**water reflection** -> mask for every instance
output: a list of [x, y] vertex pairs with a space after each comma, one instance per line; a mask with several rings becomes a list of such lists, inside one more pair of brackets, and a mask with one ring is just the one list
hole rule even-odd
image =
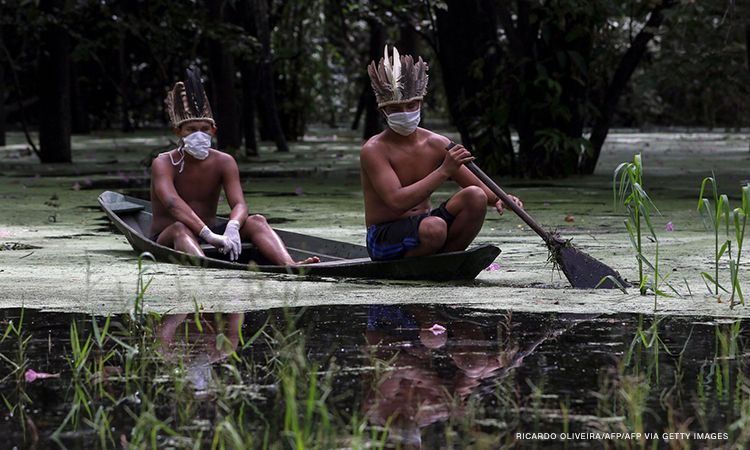
[[238, 348], [240, 328], [244, 317], [244, 313], [221, 313], [189, 314], [184, 313], [163, 316], [154, 333], [158, 342], [160, 354], [168, 361], [182, 366], [186, 373], [186, 379], [192, 383], [196, 392], [204, 396], [210, 385], [213, 365], [224, 360]]
[[370, 420], [378, 425], [390, 427], [392, 439], [399, 442], [406, 448], [422, 448], [422, 430], [433, 424], [464, 415], [469, 395], [478, 392], [482, 385], [490, 387], [523, 363], [524, 359], [545, 341], [557, 335], [563, 329], [548, 329], [541, 333], [541, 337], [514, 336], [510, 313], [497, 322], [480, 322], [468, 316], [462, 317], [461, 312], [444, 307], [375, 305], [368, 308], [365, 337], [371, 354], [376, 360], [373, 365], [381, 368], [375, 376], [369, 377], [370, 387], [366, 387], [365, 410]]
[[[0, 310], [0, 326], [5, 337], [0, 343], [0, 389], [4, 408], [0, 413], [0, 435], [21, 449], [37, 442], [43, 447], [55, 437], [69, 448], [112, 448], [126, 441], [129, 448], [205, 447], [284, 448], [288, 447], [351, 448], [406, 448], [560, 448], [561, 441], [527, 441], [516, 433], [673, 432], [704, 433], [695, 447], [745, 447], [750, 436], [750, 387], [747, 346], [750, 330], [743, 321], [613, 315], [531, 314], [436, 305], [358, 305], [279, 309], [241, 313], [150, 314], [134, 320], [129, 316], [107, 318], [25, 311], [21, 333], [13, 332], [21, 321], [19, 310]], [[606, 442], [612, 448], [661, 447], [665, 441], [640, 438], [635, 443]], [[596, 437], [567, 441], [569, 449], [602, 445]], [[28, 368], [38, 373], [60, 374], [60, 378], [25, 380]]]

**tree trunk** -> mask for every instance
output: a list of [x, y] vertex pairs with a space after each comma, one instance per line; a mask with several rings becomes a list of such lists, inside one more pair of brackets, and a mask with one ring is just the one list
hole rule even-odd
[[410, 55], [415, 59], [421, 54], [419, 46], [419, 35], [413, 27], [409, 25], [402, 25], [399, 29], [399, 35], [398, 48], [401, 55]]
[[646, 23], [636, 36], [619, 62], [612, 79], [607, 87], [603, 102], [600, 108], [600, 117], [593, 126], [590, 138], [591, 148], [591, 155], [583, 158], [579, 166], [579, 172], [590, 175], [595, 169], [601, 150], [606, 139], [617, 104], [630, 78], [647, 50], [647, 46], [664, 20], [663, 12], [675, 4], [675, 0], [663, 0], [653, 8]]
[[245, 156], [258, 156], [258, 144], [256, 134], [256, 102], [257, 96], [258, 72], [257, 65], [247, 62], [242, 64], [241, 72], [243, 97], [242, 110], [243, 130], [245, 145]]
[[129, 77], [130, 71], [128, 62], [127, 39], [125, 31], [121, 29], [118, 38], [119, 43], [118, 48], [118, 63], [119, 87], [121, 114], [121, 130], [126, 133], [134, 131], [134, 126], [132, 120], [130, 106], [130, 86]]
[[[541, 10], [531, 10], [518, 1], [519, 9], [514, 23], [507, 8], [503, 8], [500, 15], [515, 60], [527, 62], [520, 65], [514, 77], [519, 82], [512, 91], [510, 107], [511, 119], [519, 134], [520, 165], [525, 176], [539, 178], [568, 176], [577, 172], [577, 165], [586, 144], [582, 137], [587, 90], [589, 86], [586, 62], [592, 58], [593, 32], [574, 32], [581, 29], [593, 30], [595, 26], [593, 15], [588, 12], [560, 11], [548, 6]], [[582, 63], [576, 64], [570, 55], [576, 55]], [[568, 20], [562, 21], [556, 19], [564, 14]], [[541, 29], [537, 32], [537, 23], [542, 23]]]
[[278, 152], [288, 152], [289, 150], [279, 117], [274, 90], [274, 80], [271, 50], [271, 34], [269, 24], [269, 12], [267, 0], [250, 0], [252, 14], [255, 18], [258, 39], [261, 46], [258, 75], [258, 83], [259, 101], [264, 119], [264, 123], [276, 144]]
[[72, 122], [71, 127], [72, 134], [89, 134], [91, 130], [88, 112], [88, 97], [86, 88], [82, 88], [78, 75], [78, 67], [76, 63], [72, 61], [71, 66], [71, 120]]
[[306, 111], [309, 100], [308, 93], [305, 89], [302, 77], [306, 76], [306, 65], [307, 60], [305, 39], [307, 35], [306, 28], [308, 24], [310, 14], [309, 9], [314, 7], [304, 2], [286, 2], [282, 13], [288, 34], [295, 37], [294, 41], [290, 39], [285, 43], [295, 52], [275, 67], [276, 82], [275, 86], [277, 98], [282, 98], [283, 102], [278, 106], [280, 119], [285, 136], [289, 140], [295, 141], [304, 135], [306, 124]]
[[[233, 58], [222, 39], [213, 37], [208, 42], [212, 92], [212, 109], [217, 126], [217, 147], [221, 150], [239, 150], [242, 144], [242, 136], [238, 106], [236, 101], [235, 82], [235, 71]], [[231, 7], [229, 3], [223, 0], [210, 0], [208, 5], [211, 16], [221, 21], [229, 21], [231, 17], [230, 11]]]
[[[450, 115], [461, 136], [462, 143], [477, 156], [479, 164], [489, 173], [505, 173], [514, 165], [512, 145], [509, 137], [507, 113], [488, 114], [497, 107], [494, 99], [484, 93], [495, 78], [500, 56], [496, 47], [497, 37], [497, 25], [494, 12], [494, 3], [490, 0], [447, 0], [447, 10], [437, 10], [437, 53], [443, 79]], [[477, 77], [470, 69], [479, 59], [484, 61], [481, 77]]]
[[354, 118], [352, 122], [351, 129], [354, 130], [358, 129], [361, 118], [364, 112], [367, 100], [368, 91], [370, 91], [371, 87], [369, 81], [369, 76], [359, 82], [363, 87], [359, 96], [357, 106], [355, 113]]
[[[383, 130], [383, 121], [381, 112], [378, 109], [375, 95], [371, 88], [366, 88], [365, 109], [365, 121], [363, 133], [363, 139], [367, 140], [371, 137], [379, 133]], [[369, 20], [370, 32], [369, 50], [370, 60], [377, 62], [382, 58], [386, 37], [385, 28], [375, 20]], [[370, 85], [369, 77], [364, 79], [367, 87]]]
[[[242, 80], [242, 125], [244, 137], [244, 156], [258, 156], [258, 144], [256, 134], [256, 107], [258, 99], [258, 64], [247, 55], [246, 58], [240, 62], [240, 69]], [[238, 2], [238, 12], [243, 27], [248, 34], [252, 36], [257, 36], [257, 30], [255, 24], [255, 18], [251, 15], [251, 11], [247, 1]]]
[[[5, 67], [10, 65], [5, 60], [5, 56], [0, 54], [0, 146], [6, 146], [6, 116], [5, 103], [9, 96], [7, 90], [7, 86], [5, 78]], [[2, 27], [0, 27], [0, 48], [2, 48]]]
[[[40, 98], [39, 113], [39, 128], [40, 158], [42, 163], [72, 163], [71, 146], [70, 73], [70, 51], [69, 36], [63, 27], [55, 23], [48, 23], [41, 32], [41, 41], [40, 56], [38, 62], [38, 81]], [[39, 0], [39, 8], [41, 12], [58, 17], [63, 17], [66, 4], [66, 0]]]

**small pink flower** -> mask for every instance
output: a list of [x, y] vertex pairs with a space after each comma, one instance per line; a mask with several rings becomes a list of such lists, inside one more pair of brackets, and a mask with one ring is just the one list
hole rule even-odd
[[53, 374], [41, 372], [37, 372], [32, 369], [27, 369], [25, 375], [25, 379], [27, 383], [31, 383], [38, 379], [59, 378], [60, 374], [59, 373]]
[[76, 191], [79, 191], [81, 188], [81, 184], [79, 182], [75, 182], [72, 186], [72, 189]]
[[295, 188], [294, 193], [299, 196], [303, 195], [303, 191], [301, 187], [300, 188], [299, 186]]
[[0, 237], [10, 237], [11, 235], [11, 233], [9, 231], [5, 230], [0, 230]]
[[673, 232], [674, 230], [673, 224], [671, 221], [667, 223], [665, 229], [669, 232]]
[[434, 324], [431, 328], [427, 329], [435, 335], [439, 335], [444, 333], [446, 332], [446, 328], [441, 325], [437, 324]]
[[496, 263], [492, 263], [484, 270], [487, 271], [495, 271], [500, 269], [500, 265]]

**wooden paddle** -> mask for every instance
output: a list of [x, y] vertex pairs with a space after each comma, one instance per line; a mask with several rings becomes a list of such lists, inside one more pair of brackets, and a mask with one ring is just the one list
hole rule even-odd
[[[515, 213], [544, 240], [550, 252], [551, 259], [562, 271], [573, 287], [589, 289], [594, 288], [602, 288], [607, 289], [624, 287], [628, 285], [621, 277], [619, 273], [605, 264], [573, 247], [569, 240], [564, 240], [558, 235], [546, 230], [523, 209], [517, 206], [503, 189], [499, 186], [472, 161], [464, 165], [475, 175], [496, 195], [502, 200], [505, 205]], [[451, 142], [445, 150], [449, 150], [457, 144]], [[612, 279], [617, 280], [618, 286]]]

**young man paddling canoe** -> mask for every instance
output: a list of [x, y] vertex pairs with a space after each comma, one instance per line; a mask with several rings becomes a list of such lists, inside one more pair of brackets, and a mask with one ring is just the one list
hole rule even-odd
[[[385, 116], [388, 124], [386, 130], [368, 140], [362, 148], [360, 158], [367, 230], [367, 247], [372, 260], [388, 260], [466, 249], [480, 231], [485, 217], [487, 205], [493, 205], [501, 215], [506, 205], [463, 165], [475, 159], [461, 144], [446, 150], [450, 142], [448, 138], [419, 127], [421, 105], [428, 84], [427, 65], [420, 57], [416, 63], [410, 55], [402, 56], [393, 47], [393, 58], [389, 58], [386, 45], [384, 57], [379, 63], [372, 62], [368, 69], [378, 106]], [[431, 208], [430, 195], [449, 179], [453, 179], [462, 189], [435, 209]], [[519, 207], [524, 206], [518, 198], [510, 196]]]
[[[318, 257], [313, 257], [297, 262], [292, 259], [282, 241], [269, 225], [264, 217], [256, 214], [249, 216], [241, 186], [238, 167], [232, 156], [210, 148], [211, 138], [215, 133], [216, 129], [208, 99], [203, 88], [198, 71], [187, 69], [186, 83], [178, 82], [167, 95], [166, 104], [173, 131], [179, 138], [179, 148], [158, 155], [152, 163], [151, 184], [151, 198], [153, 218], [150, 231], [151, 238], [158, 243], [194, 255], [204, 255], [200, 245], [202, 241], [214, 246], [222, 253], [228, 254], [231, 261], [237, 260], [242, 250], [241, 240], [252, 242], [272, 265], [288, 265], [320, 262]], [[215, 227], [217, 207], [222, 186], [231, 210], [228, 224], [220, 229]]]

